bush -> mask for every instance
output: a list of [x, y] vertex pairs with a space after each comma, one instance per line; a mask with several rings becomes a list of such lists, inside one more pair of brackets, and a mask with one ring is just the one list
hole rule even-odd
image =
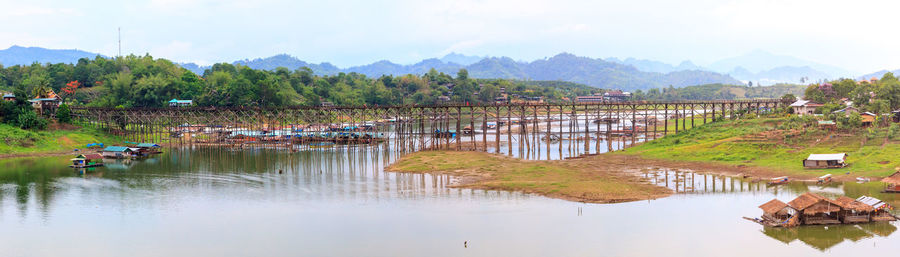
[[20, 128], [25, 129], [45, 129], [47, 126], [47, 121], [39, 116], [32, 110], [27, 108], [20, 110], [17, 120], [17, 124]]
[[57, 110], [56, 115], [57, 120], [62, 123], [69, 123], [71, 120], [71, 111], [67, 105], [65, 104], [61, 104]]

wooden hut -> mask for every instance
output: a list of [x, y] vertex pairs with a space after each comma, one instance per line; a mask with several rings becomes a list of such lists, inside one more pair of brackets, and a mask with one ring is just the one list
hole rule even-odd
[[872, 221], [894, 221], [898, 219], [894, 216], [888, 211], [894, 208], [893, 207], [882, 201], [876, 198], [867, 196], [861, 196], [855, 200], [874, 208], [870, 216]]
[[841, 168], [846, 166], [846, 153], [838, 153], [834, 154], [810, 154], [807, 159], [804, 160], [803, 163], [804, 168], [814, 168], [818, 169], [823, 168]]
[[835, 199], [834, 201], [841, 204], [842, 209], [839, 213], [839, 217], [845, 224], [870, 222], [872, 213], [874, 212], [874, 208], [868, 205], [851, 198], [844, 196], [842, 196]]
[[101, 155], [105, 158], [112, 158], [117, 159], [126, 158], [130, 158], [135, 156], [134, 154], [135, 150], [131, 148], [123, 146], [110, 146], [101, 150]]
[[839, 218], [838, 214], [842, 209], [840, 204], [835, 201], [813, 193], [804, 193], [788, 203], [788, 205], [798, 211], [800, 215], [799, 218], [802, 224], [812, 225], [819, 224], [838, 224], [842, 223]]
[[894, 193], [900, 193], [900, 172], [895, 172], [895, 173], [881, 180], [884, 182], [888, 184], [889, 185], [885, 188], [885, 192]]
[[158, 150], [160, 147], [159, 145], [151, 143], [140, 143], [135, 146], [138, 150], [138, 152], [142, 155], [157, 154], [162, 152]]
[[779, 224], [785, 222], [797, 213], [795, 209], [780, 201], [776, 199], [770, 201], [758, 207], [763, 210], [762, 218], [767, 221], [771, 221]]
[[78, 168], [95, 167], [103, 165], [103, 156], [95, 153], [96, 154], [85, 154], [79, 155], [73, 159], [69, 159], [74, 163], [69, 167]]

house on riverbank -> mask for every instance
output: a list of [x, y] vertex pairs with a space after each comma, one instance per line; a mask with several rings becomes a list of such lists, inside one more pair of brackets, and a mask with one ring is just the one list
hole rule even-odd
[[804, 168], [822, 169], [823, 168], [841, 168], [846, 166], [846, 153], [838, 153], [836, 154], [810, 154], [807, 159], [804, 160], [803, 163]]
[[809, 115], [813, 115], [817, 109], [825, 105], [817, 103], [807, 100], [798, 100], [789, 106], [794, 109], [794, 113], [800, 116]]

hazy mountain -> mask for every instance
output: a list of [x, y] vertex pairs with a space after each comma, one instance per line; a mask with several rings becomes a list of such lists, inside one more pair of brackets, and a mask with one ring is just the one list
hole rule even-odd
[[693, 63], [689, 61], [683, 61], [677, 66], [662, 62], [658, 61], [641, 59], [629, 58], [624, 59], [626, 60], [621, 60], [617, 58], [607, 58], [606, 61], [629, 65], [633, 66], [641, 71], [649, 72], [668, 73], [677, 71], [696, 70], [705, 70], [705, 68], [698, 66]]
[[[461, 57], [463, 55], [451, 54], [441, 59], [427, 59], [413, 65], [403, 65], [384, 60], [370, 64], [341, 69], [327, 63], [317, 64], [305, 62], [289, 55], [278, 55], [266, 58], [248, 59], [234, 62], [234, 64], [244, 65], [256, 69], [274, 70], [278, 67], [285, 67], [292, 70], [302, 67], [308, 67], [318, 75], [332, 75], [342, 72], [355, 72], [371, 77], [387, 75], [424, 74], [432, 68], [454, 76], [460, 69], [466, 68], [472, 78], [498, 78], [528, 80], [554, 80], [574, 82], [602, 88], [631, 90], [670, 86], [678, 87], [714, 83], [743, 84], [730, 76], [708, 71], [688, 70], [680, 70], [674, 66], [670, 69], [679, 71], [664, 73], [642, 71], [631, 65], [584, 57], [563, 53], [550, 58], [528, 62], [516, 61], [507, 57], [499, 57], [483, 58], [476, 62], [466, 65], [443, 60]], [[197, 74], [202, 74], [202, 68], [192, 64], [181, 64], [184, 68], [201, 70]], [[685, 68], [697, 68], [688, 62], [678, 66]]]
[[474, 56], [470, 56], [459, 54], [454, 52], [450, 52], [452, 53], [446, 55], [439, 60], [446, 63], [453, 63], [463, 65], [468, 65], [473, 64], [485, 58], [483, 57]]
[[893, 73], [895, 77], [899, 75], [900, 75], [900, 69], [896, 70], [892, 70], [894, 71], [886, 70], [881, 70], [873, 73], [867, 74], [857, 77], [858, 80], [868, 80], [872, 78], [881, 79], [885, 74], [889, 72]]
[[850, 77], [852, 73], [843, 68], [821, 64], [799, 58], [783, 55], [777, 55], [761, 50], [755, 50], [746, 54], [738, 56], [727, 58], [714, 62], [707, 66], [711, 70], [719, 72], [731, 72], [738, 68], [744, 69], [752, 73], [765, 73], [774, 72], [783, 74], [788, 71], [793, 70], [801, 73], [794, 74], [793, 77], [782, 82], [798, 83], [800, 77], [807, 76], [813, 81], [823, 79], [833, 79], [843, 77]]
[[754, 84], [771, 85], [782, 83], [801, 83], [801, 78], [806, 78], [807, 82], [813, 82], [825, 80], [829, 80], [839, 78], [808, 66], [797, 67], [795, 66], [781, 66], [775, 68], [754, 73], [742, 67], [738, 67], [727, 73], [738, 80], [753, 82]]
[[29, 65], [35, 62], [42, 63], [76, 63], [79, 58], [94, 58], [100, 54], [77, 50], [65, 50], [49, 49], [37, 47], [23, 47], [15, 45], [5, 50], [0, 50], [0, 64], [5, 66], [22, 65]]

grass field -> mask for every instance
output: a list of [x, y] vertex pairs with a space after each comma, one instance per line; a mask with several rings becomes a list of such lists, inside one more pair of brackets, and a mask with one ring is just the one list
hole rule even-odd
[[[789, 120], [783, 117], [718, 121], [702, 126], [639, 145], [616, 154], [638, 155], [643, 158], [662, 159], [680, 161], [692, 161], [711, 162], [730, 165], [763, 167], [789, 175], [817, 176], [825, 174], [845, 174], [849, 172], [851, 176], [871, 176], [882, 177], [892, 174], [900, 162], [900, 141], [886, 138], [886, 128], [869, 130], [863, 129], [838, 133], [818, 129], [814, 127], [794, 129], [778, 129], [778, 125]], [[842, 169], [804, 169], [801, 162], [811, 153], [847, 153], [849, 166]]]
[[57, 128], [53, 128], [42, 131], [37, 131], [25, 130], [5, 124], [0, 124], [0, 139], [3, 143], [0, 146], [0, 154], [5, 155], [21, 155], [45, 153], [55, 153], [68, 151], [84, 148], [87, 143], [104, 143], [108, 145], [123, 141], [118, 137], [109, 135], [94, 129], [72, 127], [65, 129]]

